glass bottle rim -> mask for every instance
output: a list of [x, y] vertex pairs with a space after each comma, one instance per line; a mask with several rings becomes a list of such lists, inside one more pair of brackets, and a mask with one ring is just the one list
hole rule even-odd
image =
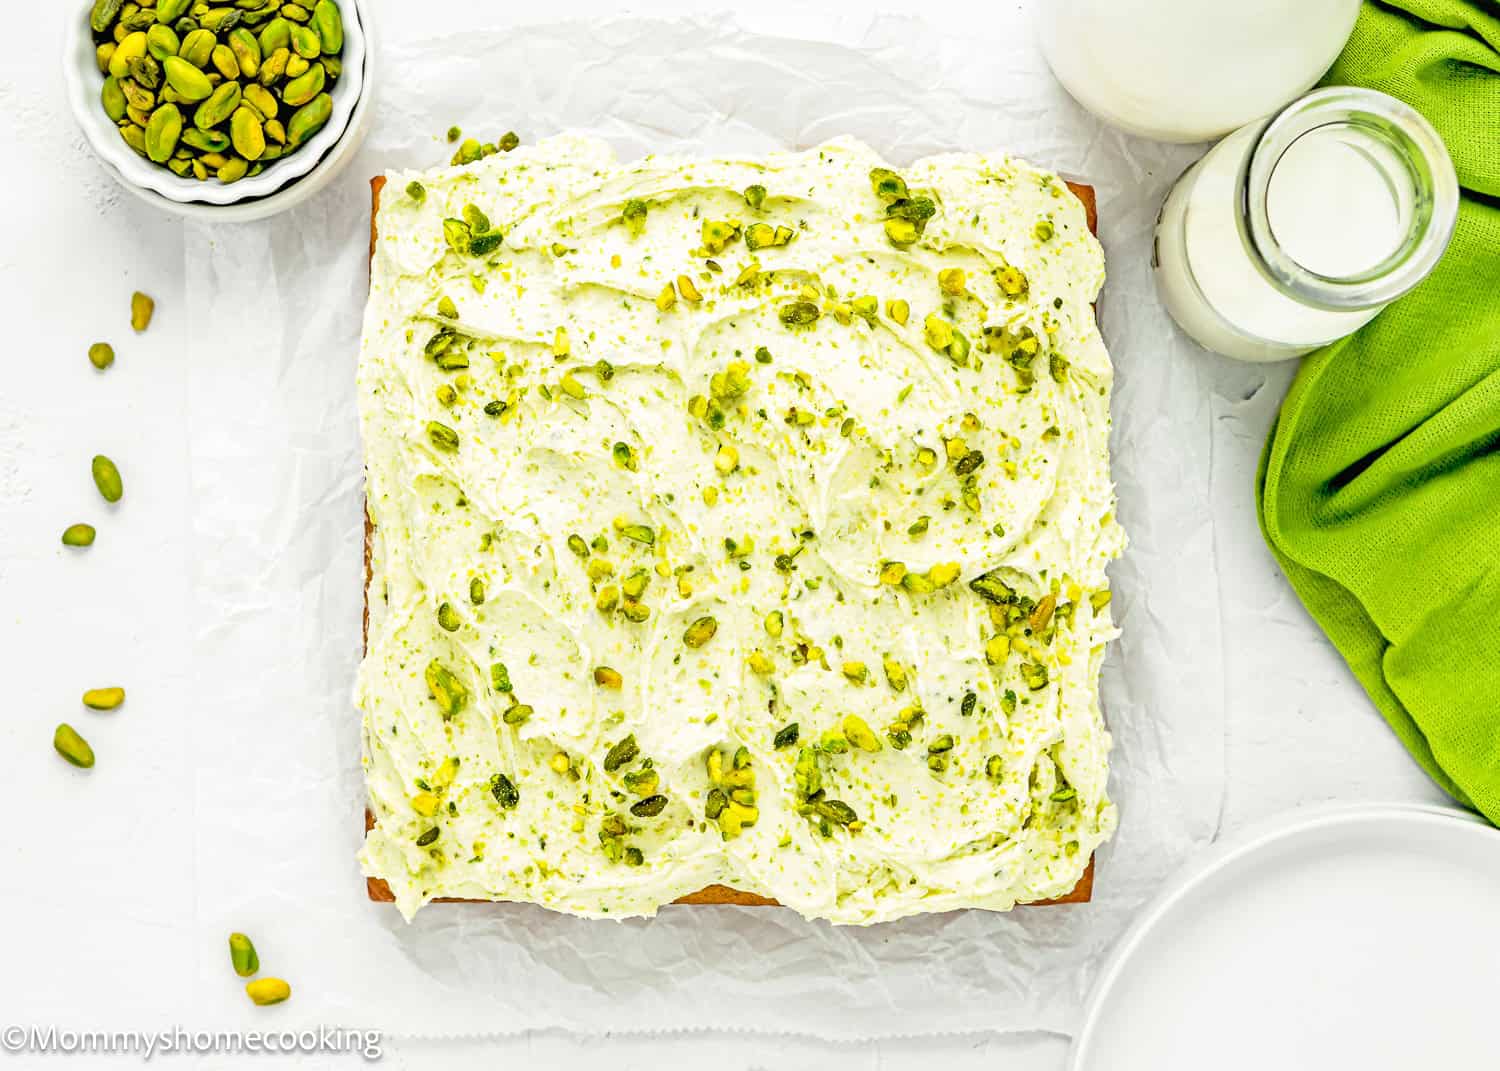
[[[1335, 311], [1368, 308], [1393, 301], [1423, 280], [1439, 262], [1454, 231], [1459, 197], [1456, 173], [1441, 136], [1423, 116], [1408, 105], [1382, 92], [1356, 87], [1338, 86], [1316, 90], [1298, 99], [1267, 120], [1240, 165], [1236, 192], [1241, 211], [1237, 214], [1242, 240], [1261, 273], [1279, 290], [1303, 304]], [[1268, 213], [1268, 198], [1272, 177], [1285, 152], [1302, 136], [1317, 128], [1338, 125], [1361, 127], [1385, 140], [1405, 169], [1413, 190], [1410, 220], [1400, 244], [1381, 262], [1350, 276], [1324, 275], [1305, 267], [1291, 257], [1276, 238]]]

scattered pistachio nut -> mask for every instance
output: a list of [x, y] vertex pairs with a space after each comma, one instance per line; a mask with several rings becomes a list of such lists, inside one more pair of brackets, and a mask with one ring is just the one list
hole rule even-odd
[[259, 1006], [269, 1006], [285, 1002], [291, 996], [291, 987], [286, 981], [275, 978], [261, 978], [247, 983], [245, 989], [250, 1001]]
[[62, 543], [67, 546], [76, 547], [89, 547], [95, 542], [96, 531], [93, 526], [82, 523], [72, 525], [65, 529], [62, 535]]
[[114, 503], [120, 501], [123, 493], [123, 483], [118, 469], [112, 460], [103, 455], [96, 455], [91, 462], [92, 477], [101, 495], [107, 502]]
[[131, 301], [131, 325], [134, 331], [138, 333], [144, 332], [149, 326], [153, 317], [155, 305], [154, 299], [142, 292], [137, 291], [132, 294]]
[[228, 940], [232, 966], [236, 974], [241, 977], [251, 977], [259, 971], [259, 960], [254, 944], [246, 934], [236, 932], [231, 934]]
[[107, 688], [92, 689], [85, 691], [82, 696], [82, 701], [85, 706], [93, 710], [106, 711], [117, 709], [125, 700], [125, 689], [121, 687], [105, 687]]
[[74, 766], [87, 769], [95, 766], [95, 755], [88, 743], [69, 724], [63, 723], [57, 726], [54, 735], [54, 747], [60, 756]]

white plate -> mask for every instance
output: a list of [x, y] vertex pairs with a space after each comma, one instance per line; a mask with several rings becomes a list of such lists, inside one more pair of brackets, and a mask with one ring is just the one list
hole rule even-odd
[[1461, 812], [1433, 808], [1382, 806], [1300, 811], [1216, 848], [1173, 881], [1122, 938], [1100, 976], [1071, 1053], [1071, 1071], [1251, 1071], [1346, 1068], [1373, 1071], [1493, 1066], [1500, 1010], [1500, 831]]

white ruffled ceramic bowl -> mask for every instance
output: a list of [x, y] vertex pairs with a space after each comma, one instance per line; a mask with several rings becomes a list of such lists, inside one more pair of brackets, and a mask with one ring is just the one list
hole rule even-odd
[[124, 141], [101, 105], [100, 93], [105, 77], [99, 70], [89, 24], [90, 4], [82, 0], [69, 0], [76, 9], [69, 18], [65, 36], [63, 71], [70, 107], [86, 141], [109, 172], [131, 193], [158, 207], [183, 216], [225, 222], [247, 221], [271, 216], [305, 200], [327, 184], [355, 153], [367, 132], [373, 89], [374, 36], [368, 4], [353, 0], [339, 0], [344, 30], [341, 75], [330, 92], [334, 108], [328, 122], [299, 149], [267, 165], [261, 173], [226, 185], [211, 177], [207, 181], [185, 178], [136, 154]]

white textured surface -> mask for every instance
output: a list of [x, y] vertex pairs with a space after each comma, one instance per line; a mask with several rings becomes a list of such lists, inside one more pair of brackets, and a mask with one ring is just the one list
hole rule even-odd
[[[353, 714], [343, 734], [297, 707], [307, 663], [355, 654], [322, 624], [358, 610], [357, 576], [304, 569], [315, 542], [351, 532], [358, 457], [348, 426], [304, 422], [287, 400], [347, 391], [353, 354], [312, 349], [294, 367], [258, 355], [258, 343], [287, 355], [356, 320], [364, 281], [356, 242], [366, 220], [360, 174], [380, 168], [381, 132], [336, 187], [280, 222], [202, 232], [133, 202], [85, 154], [60, 92], [61, 16], [46, 23], [51, 40], [0, 65], [0, 143], [8, 153], [12, 215], [0, 253], [0, 302], [11, 352], [0, 368], [0, 633], [7, 715], [0, 723], [0, 805], [19, 818], [0, 852], [0, 939], [8, 966], [0, 980], [0, 1018], [152, 1027], [226, 1012], [256, 1024], [222, 962], [222, 936], [207, 941], [183, 922], [198, 917], [255, 932], [267, 966], [288, 974], [315, 1003], [318, 978], [347, 935], [312, 905], [358, 894], [352, 861], [339, 888], [280, 888], [278, 902], [263, 904], [264, 875], [294, 854], [298, 836], [321, 835], [359, 793]], [[1123, 373], [1141, 377], [1143, 406], [1172, 369], [1193, 371], [1198, 413], [1190, 424], [1161, 426], [1153, 463], [1120, 491], [1124, 500], [1178, 479], [1182, 443], [1211, 442], [1199, 526], [1161, 534], [1211, 543], [1218, 579], [1193, 594], [1207, 610], [1202, 620], [1166, 621], [1182, 636], [1221, 627], [1224, 668], [1186, 665], [1176, 688], [1226, 725], [1223, 823], [1226, 829], [1298, 804], [1333, 799], [1438, 800], [1288, 590], [1255, 530], [1254, 462], [1292, 368], [1241, 367], [1197, 353], [1180, 340], [1158, 352], [1115, 348]], [[878, 24], [851, 2], [815, 30], [835, 42], [875, 41], [870, 57], [952, 91], [921, 118], [944, 135], [1005, 133], [1004, 142], [1076, 173], [1095, 175], [1104, 159], [1138, 162], [1100, 192], [1112, 278], [1139, 282], [1106, 288], [1105, 331], [1111, 342], [1162, 316], [1143, 280], [1147, 234], [1158, 199], [1194, 150], [1160, 150], [1097, 127], [1059, 94], [1028, 45], [1018, 5], [954, 7], [939, 22]], [[719, 1035], [601, 1042], [551, 1032], [489, 1044], [400, 1042], [392, 1065], [595, 1064], [601, 1055], [622, 1066], [701, 1066], [706, 1059], [739, 1067], [1061, 1066], [1064, 1042], [1050, 1036], [841, 1044]], [[589, 70], [564, 52], [536, 52], [514, 66], [474, 63], [458, 73], [487, 87], [472, 106], [487, 132], [543, 133], [507, 110], [508, 86], [535, 86], [544, 68], [569, 70], [558, 111], [587, 90]], [[428, 33], [489, 27], [500, 16], [486, 6], [436, 1], [381, 5], [383, 38], [393, 50]], [[238, 494], [250, 502], [300, 494], [307, 508], [282, 531], [231, 533], [204, 527], [204, 502]], [[293, 788], [310, 790], [323, 809], [258, 840], [254, 821], [228, 839], [194, 821], [205, 807], [277, 813]], [[184, 269], [224, 271], [255, 264], [237, 284], [253, 303], [239, 323], [212, 318], [185, 298]], [[200, 616], [205, 593], [270, 591], [281, 563], [296, 567], [305, 612], [288, 618], [248, 597], [229, 618]], [[306, 289], [281, 294], [263, 266], [323, 256], [314, 230], [328, 225], [350, 242]], [[101, 757], [92, 775], [77, 774], [48, 754], [51, 728], [65, 718], [80, 726]], [[128, 492], [119, 507], [104, 507], [88, 481], [88, 457], [102, 450], [120, 463]], [[77, 708], [81, 688], [118, 681], [131, 691], [122, 711], [99, 716]], [[139, 285], [159, 299], [152, 332], [137, 339], [126, 328], [129, 291]], [[100, 525], [100, 542], [84, 555], [64, 554], [58, 532], [79, 518]], [[113, 340], [120, 358], [102, 377], [83, 358], [95, 338]], [[758, 29], [813, 32], [774, 4], [754, 15]], [[600, 112], [646, 114], [673, 101], [600, 99]], [[405, 159], [428, 158], [443, 147], [424, 130], [411, 132]], [[245, 660], [249, 634], [286, 655], [284, 665]], [[382, 127], [399, 121], [404, 88], [387, 83]], [[907, 102], [895, 93], [868, 103], [871, 126]], [[1006, 995], [979, 989], [969, 999], [1001, 1016]], [[816, 99], [782, 100], [770, 86], [766, 108], [813, 108]], [[533, 17], [598, 11], [588, 0], [533, 13]], [[263, 759], [266, 734], [282, 739], [283, 762]], [[914, 155], [926, 145], [885, 145], [893, 156]], [[351, 1021], [363, 998], [345, 994]], [[1125, 643], [1113, 659], [1138, 657]]]

